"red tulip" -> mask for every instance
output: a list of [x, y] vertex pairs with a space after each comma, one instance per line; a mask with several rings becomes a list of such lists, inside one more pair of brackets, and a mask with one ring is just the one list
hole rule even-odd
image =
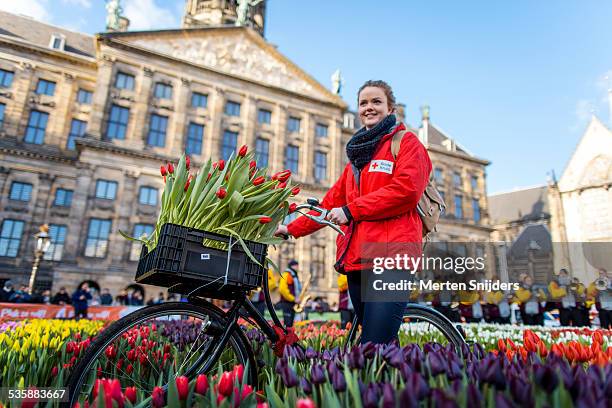
[[132, 364], [128, 364], [128, 366], [126, 367], [126, 371], [129, 375], [130, 374], [133, 372], [133, 366]]
[[132, 350], [134, 349], [127, 351], [127, 357], [129, 361], [135, 361], [137, 356], [136, 354], [136, 350]]
[[218, 166], [220, 171], [224, 170], [225, 165], [225, 161], [222, 159], [217, 163], [219, 163]]
[[499, 338], [501, 339], [498, 339], [498, 350], [502, 352], [503, 354], [506, 350], [506, 345], [503, 339]]
[[253, 161], [250, 161], [249, 166], [250, 170], [251, 170], [255, 169], [257, 165], [255, 160], [251, 160]]
[[172, 163], [168, 163], [167, 168], [169, 174], [173, 174], [174, 172], [174, 168]]
[[286, 182], [282, 182], [278, 184], [277, 187], [279, 189], [284, 189], [287, 185], [287, 183]]
[[267, 216], [263, 216], [259, 218], [259, 223], [262, 224], [266, 224], [272, 221], [272, 218]]
[[190, 168], [190, 157], [188, 156], [186, 156], [186, 169], [189, 170]]
[[54, 366], [51, 371], [52, 378], [53, 377], [54, 377], [58, 375], [58, 370], [59, 372], [58, 366]]
[[246, 145], [242, 145], [240, 149], [238, 153], [238, 154], [240, 157], [244, 157], [246, 155], [248, 148]]
[[274, 180], [278, 180], [282, 182], [284, 182], [288, 180], [291, 175], [291, 171], [289, 170], [284, 170], [282, 171], [277, 173], [272, 176], [273, 181]]
[[233, 368], [232, 373], [233, 373], [235, 378], [237, 378], [239, 382], [241, 382], [243, 377], [244, 369], [244, 367], [240, 364]]
[[165, 177], [167, 174], [167, 170], [165, 166], [161, 165], [160, 167], [160, 171], [161, 175]]
[[205, 395], [208, 389], [208, 380], [206, 375], [201, 374], [196, 378], [195, 391], [197, 393], [203, 395]]
[[301, 398], [303, 399], [298, 399], [296, 404], [296, 408], [316, 408], [316, 407], [313, 401], [309, 398]]
[[291, 203], [289, 206], [289, 214], [290, 214], [296, 211], [297, 207], [297, 204], [295, 203]]
[[187, 192], [189, 188], [192, 178], [191, 175], [187, 180], [185, 185], [184, 188], [184, 192]]
[[136, 401], [137, 397], [137, 388], [134, 386], [130, 387], [126, 387], [125, 392], [125, 396], [133, 405]]
[[155, 408], [160, 408], [164, 406], [165, 405], [165, 401], [163, 388], [157, 386], [153, 388], [152, 397], [152, 406]]
[[218, 389], [220, 394], [226, 397], [231, 395], [233, 387], [233, 381], [234, 375], [230, 372], [224, 372], [222, 375], [220, 380], [218, 384]]
[[141, 354], [139, 357], [139, 361], [141, 365], [144, 365], [147, 361], [147, 356], [145, 354]]
[[299, 187], [295, 187], [291, 190], [291, 194], [294, 196], [298, 195], [300, 193], [300, 189]]
[[220, 186], [216, 193], [216, 196], [220, 199], [222, 199], [226, 197], [227, 193], [226, 189]]
[[265, 178], [262, 176], [258, 176], [260, 177], [255, 178], [252, 183], [256, 186], [260, 185], [265, 182]]
[[181, 400], [182, 401], [186, 400], [189, 392], [189, 381], [187, 377], [183, 376], [178, 376], [175, 381], [180, 401]]
[[116, 368], [118, 372], [119, 371], [122, 369], [124, 363], [124, 359], [122, 358], [120, 358], [116, 364]]
[[600, 345], [604, 344], [603, 343], [603, 336], [601, 331], [599, 330], [597, 330], [593, 332], [592, 337], [593, 343], [597, 343]]

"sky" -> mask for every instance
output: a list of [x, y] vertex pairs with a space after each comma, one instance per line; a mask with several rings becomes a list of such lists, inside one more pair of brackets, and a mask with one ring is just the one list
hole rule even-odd
[[[597, 115], [607, 126], [611, 124], [607, 89], [612, 87], [612, 64], [612, 2], [607, 0], [587, 0], [439, 1], [398, 0], [382, 2], [355, 0], [268, 0], [265, 39], [278, 46], [278, 50], [328, 88], [331, 74], [339, 67], [345, 80], [342, 96], [354, 109], [357, 88], [368, 79], [384, 79], [392, 85], [398, 101], [406, 104], [407, 122], [413, 126], [420, 124], [419, 105], [430, 105], [431, 121], [474, 155], [492, 162], [487, 168], [487, 188], [489, 194], [545, 184], [552, 171], [560, 177], [592, 115]], [[0, 0], [0, 9], [28, 15], [72, 30], [89, 33], [104, 31], [106, 13], [104, 0]], [[184, 8], [185, 0], [122, 0], [125, 15], [131, 20], [131, 29], [178, 28]]]

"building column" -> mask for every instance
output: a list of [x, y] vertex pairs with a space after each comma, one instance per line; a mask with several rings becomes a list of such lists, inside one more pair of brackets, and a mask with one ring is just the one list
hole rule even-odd
[[[75, 263], [77, 258], [82, 255], [83, 245], [86, 239], [89, 219], [86, 217], [88, 206], [88, 191], [93, 182], [93, 171], [89, 165], [77, 162], [78, 173], [77, 174], [70, 212], [70, 218], [73, 220], [81, 220], [80, 228], [75, 232], [73, 226], [69, 226], [69, 232], [66, 237], [62, 261], [64, 263]], [[75, 223], [75, 227], [79, 224]]]
[[187, 110], [189, 105], [190, 87], [191, 82], [185, 78], [181, 78], [181, 84], [179, 88], [176, 103], [176, 108], [173, 115], [174, 123], [174, 130], [168, 132], [167, 144], [170, 149], [170, 153], [172, 157], [180, 157], [185, 151], [185, 145], [187, 137]]
[[108, 108], [108, 99], [112, 88], [113, 68], [113, 63], [110, 57], [104, 55], [101, 60], [98, 61], [96, 84], [92, 99], [91, 111], [87, 128], [87, 133], [98, 139], [102, 139], [103, 125], [103, 121]]
[[152, 83], [152, 79], [154, 72], [146, 66], [140, 76], [139, 85], [135, 94], [135, 100], [130, 107], [131, 122], [128, 128], [128, 133], [126, 137], [126, 142], [134, 149], [141, 149], [145, 147], [149, 125], [148, 119], [150, 110], [150, 92]]
[[51, 126], [47, 133], [51, 136], [48, 140], [48, 143], [53, 144], [57, 144], [62, 148], [66, 146], [68, 136], [70, 129], [70, 105], [74, 103], [74, 94], [75, 78], [72, 74], [64, 73], [64, 78], [56, 89], [57, 95], [56, 99], [58, 102], [53, 112], [55, 120], [51, 121]]
[[305, 118], [303, 138], [304, 141], [302, 145], [304, 149], [302, 156], [305, 160], [299, 165], [300, 171], [303, 175], [302, 179], [308, 184], [315, 184], [314, 175], [314, 145], [315, 147], [314, 133], [315, 121], [312, 113], [307, 113]]
[[204, 152], [210, 152], [211, 159], [214, 161], [221, 157], [221, 144], [223, 128], [222, 129], [223, 121], [223, 114], [225, 99], [225, 94], [222, 88], [216, 87], [213, 96], [210, 110], [211, 116], [209, 133], [209, 137], [204, 140]]
[[245, 97], [244, 112], [241, 112], [241, 116], [242, 130], [237, 142], [237, 148], [244, 144], [248, 146], [252, 146], [254, 150], [256, 137], [255, 132], [255, 123], [257, 123], [257, 104], [255, 98], [249, 95]]
[[5, 114], [5, 118], [3, 127], [7, 134], [16, 136], [18, 140], [23, 140], [25, 125], [27, 121], [28, 109], [29, 106], [28, 101], [34, 71], [35, 67], [31, 64], [27, 62], [21, 62], [19, 66], [20, 69], [16, 70], [13, 82], [12, 103], [8, 104]]

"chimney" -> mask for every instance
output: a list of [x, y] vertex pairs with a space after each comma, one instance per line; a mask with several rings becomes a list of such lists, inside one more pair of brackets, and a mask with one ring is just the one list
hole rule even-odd
[[428, 133], [429, 123], [430, 109], [429, 105], [423, 105], [420, 107], [422, 118], [422, 122], [421, 127], [419, 130], [419, 137], [424, 146], [428, 146]]

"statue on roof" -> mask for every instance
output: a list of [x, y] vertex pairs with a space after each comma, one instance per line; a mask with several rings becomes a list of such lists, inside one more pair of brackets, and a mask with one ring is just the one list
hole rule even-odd
[[120, 0], [106, 0], [107, 4], [106, 5], [107, 14], [106, 23], [106, 29], [109, 31], [119, 31], [121, 27], [121, 15], [124, 9], [121, 7]]
[[335, 94], [340, 95], [344, 81], [343, 76], [342, 78], [340, 69], [338, 69], [332, 74], [331, 78], [332, 84], [332, 92]]
[[238, 5], [236, 11], [237, 16], [235, 24], [237, 26], [246, 26], [248, 21], [249, 9], [255, 6], [264, 0], [237, 0]]

